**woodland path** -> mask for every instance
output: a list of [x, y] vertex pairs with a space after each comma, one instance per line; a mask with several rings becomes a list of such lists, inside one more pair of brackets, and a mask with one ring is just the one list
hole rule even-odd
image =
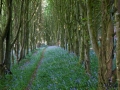
[[[31, 88], [33, 81], [35, 78], [37, 74], [37, 70], [38, 70], [41, 64], [41, 62], [44, 56], [44, 53], [47, 47], [43, 49], [39, 62], [36, 67], [34, 71], [28, 84], [25, 90], [32, 90], [29, 88]], [[37, 54], [36, 52], [35, 54]]]
[[[11, 78], [7, 77], [8, 80], [5, 82], [1, 82], [0, 86], [0, 90], [97, 90], [97, 73], [96, 75], [97, 68], [94, 67], [97, 67], [97, 63], [96, 59], [90, 62], [94, 62], [91, 67], [92, 71], [92, 73], [94, 76], [90, 78], [88, 78], [89, 76], [85, 74], [84, 67], [79, 65], [78, 63], [79, 61], [78, 57], [73, 53], [71, 53], [67, 51], [60, 47], [56, 46], [49, 46], [45, 47], [41, 47], [37, 49], [34, 51], [19, 63], [19, 65], [15, 65], [12, 69], [13, 75]], [[96, 58], [92, 56], [91, 59]], [[91, 87], [86, 87], [89, 85]]]
[[[40, 67], [42, 61], [44, 57], [44, 52], [45, 54], [46, 49], [53, 49], [57, 47], [58, 46], [47, 46], [49, 47], [45, 47], [42, 51], [41, 58], [40, 56], [39, 62], [36, 66], [36, 67], [34, 71], [28, 84], [25, 90], [31, 90], [31, 87], [33, 83], [33, 81], [35, 78], [37, 74], [37, 72]], [[38, 54], [36, 53], [38, 52], [34, 53], [34, 54]]]

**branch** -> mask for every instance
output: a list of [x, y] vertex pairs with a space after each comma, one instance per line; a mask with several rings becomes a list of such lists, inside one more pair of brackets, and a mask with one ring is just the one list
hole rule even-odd
[[0, 11], [0, 15], [1, 15], [2, 9], [2, 0], [1, 1]]
[[19, 35], [20, 30], [21, 26], [21, 24], [22, 20], [19, 25], [19, 27], [16, 35], [13, 41], [14, 42], [12, 42], [10, 47], [12, 48], [12, 47], [16, 41]]
[[7, 32], [10, 30], [8, 28], [11, 21], [12, 16], [11, 11], [12, 11], [11, 8], [12, 10], [11, 4], [12, 6], [11, 0], [6, 0], [8, 12], [8, 16], [7, 23], [3, 32], [2, 37], [4, 40], [6, 38]]
[[93, 48], [97, 56], [99, 56], [99, 47], [97, 41], [97, 37], [96, 39], [95, 34], [96, 34], [98, 33], [94, 33], [94, 28], [92, 26], [92, 18], [91, 20], [92, 15], [91, 11], [90, 0], [88, 0], [88, 3], [86, 0], [87, 12], [87, 24], [90, 37], [90, 38], [92, 45]]
[[86, 7], [85, 6], [82, 2], [82, 0], [81, 0], [80, 5], [80, 6], [82, 9], [84, 11]]
[[16, 41], [19, 35], [20, 30], [22, 22], [22, 15], [23, 11], [22, 13], [23, 5], [23, 1], [21, 4], [21, 8], [20, 19], [20, 23], [18, 29], [18, 30], [14, 39], [13, 42], [12, 42], [10, 47], [12, 48], [12, 47]]
[[25, 25], [26, 24], [29, 23], [37, 11], [38, 5], [39, 7], [39, 1], [37, 6], [36, 4], [35, 10], [32, 15], [30, 19], [26, 21]]

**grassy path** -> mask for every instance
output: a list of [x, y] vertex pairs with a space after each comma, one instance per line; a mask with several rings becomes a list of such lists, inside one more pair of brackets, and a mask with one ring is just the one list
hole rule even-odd
[[32, 85], [32, 83], [36, 76], [38, 68], [40, 67], [42, 59], [43, 59], [44, 53], [46, 48], [44, 48], [41, 55], [40, 59], [34, 71], [28, 84], [25, 90], [30, 90], [30, 89]]
[[20, 63], [13, 66], [12, 69], [13, 74], [12, 76], [8, 75], [6, 75], [6, 80], [0, 80], [0, 90], [25, 90], [30, 82], [31, 80], [32, 75], [33, 77], [33, 73], [34, 73], [37, 66], [40, 61], [40, 59], [42, 55], [42, 53], [45, 48], [46, 47], [41, 47], [43, 48], [40, 48], [26, 56], [26, 58], [22, 60], [21, 61]]
[[[89, 76], [87, 76], [84, 70], [84, 67], [79, 65], [78, 62], [79, 61], [78, 57], [76, 57], [74, 53], [70, 53], [63, 49], [59, 47], [54, 46], [50, 46], [45, 50], [44, 57], [41, 63], [40, 67], [37, 72], [36, 78], [33, 81], [33, 83], [31, 87], [31, 90], [96, 90], [97, 84], [97, 77], [96, 79], [97, 73], [96, 75], [97, 68], [90, 67], [92, 68], [92, 73], [93, 77], [89, 78]], [[93, 66], [97, 65], [95, 61]]]
[[16, 65], [12, 67], [13, 76], [6, 76], [7, 80], [3, 81], [0, 80], [0, 90], [97, 90], [97, 65], [98, 67], [96, 58], [91, 52], [91, 74], [91, 78], [89, 78], [88, 74], [87, 76], [84, 70], [84, 67], [78, 63], [79, 61], [78, 57], [73, 53], [69, 53], [69, 52], [59, 47], [55, 46], [49, 46], [48, 48], [44, 47], [37, 50], [36, 53], [32, 54], [29, 55], [26, 59], [21, 61], [19, 65]]

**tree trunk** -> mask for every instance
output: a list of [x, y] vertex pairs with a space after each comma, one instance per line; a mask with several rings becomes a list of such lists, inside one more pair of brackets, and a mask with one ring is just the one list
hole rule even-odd
[[79, 61], [82, 65], [83, 63], [85, 58], [84, 54], [85, 55], [84, 49], [85, 51], [84, 40], [85, 40], [84, 37], [84, 30], [82, 30], [81, 35], [81, 41], [80, 39], [81, 43], [80, 52], [80, 57]]
[[86, 29], [85, 31], [85, 35], [84, 38], [85, 38], [84, 42], [85, 46], [84, 44], [85, 49], [84, 47], [85, 55], [84, 54], [85, 58], [85, 62], [84, 60], [85, 64], [85, 67], [86, 73], [90, 75], [90, 55], [89, 57], [90, 48], [89, 37], [89, 33]]
[[[10, 41], [10, 30], [9, 30], [7, 34], [6, 41], [6, 47], [5, 60], [4, 62], [8, 69], [10, 70], [11, 62], [10, 58], [11, 54]], [[10, 29], [10, 26], [9, 27], [8, 29]]]
[[115, 14], [116, 28], [117, 41], [117, 45], [116, 48], [117, 46], [116, 53], [116, 59], [117, 73], [117, 78], [118, 86], [118, 90], [120, 90], [120, 0], [115, 0], [115, 5], [117, 9], [117, 12]]
[[91, 5], [92, 0], [86, 0], [87, 8], [87, 19], [88, 29], [91, 41], [92, 46], [94, 51], [95, 51], [96, 55], [99, 56], [99, 49], [97, 41], [96, 33], [94, 33], [94, 27], [92, 25], [92, 18], [91, 20], [92, 14], [92, 9], [90, 5]]
[[91, 6], [92, 0], [87, 0], [86, 5], [87, 3], [87, 14], [88, 28], [91, 41], [93, 48], [99, 60], [99, 70], [98, 74], [99, 74], [98, 78], [99, 78], [98, 82], [99, 82], [98, 84], [99, 90], [105, 90], [109, 88], [109, 78], [111, 77], [112, 69], [112, 62], [113, 46], [113, 32], [114, 34], [113, 29], [114, 31], [113, 26], [110, 14], [108, 13], [109, 9], [110, 9], [112, 8], [108, 7], [110, 3], [106, 0], [102, 0], [101, 3], [102, 1], [101, 5], [102, 9], [102, 30], [100, 35], [101, 35], [100, 43], [99, 47], [98, 44], [97, 37], [95, 37], [99, 34], [94, 32], [95, 31], [92, 25], [92, 8]]
[[11, 29], [12, 17], [12, 0], [7, 0], [7, 6], [9, 14], [8, 15], [8, 22], [6, 28], [6, 32], [7, 30], [6, 35], [6, 48], [5, 59], [4, 63], [9, 70], [10, 70], [11, 63], [10, 59], [11, 53], [11, 48], [10, 39], [11, 41], [10, 36]]
[[3, 57], [3, 41], [1, 37], [0, 38], [0, 68], [1, 66], [0, 71], [0, 75], [1, 77], [3, 72], [2, 71]]

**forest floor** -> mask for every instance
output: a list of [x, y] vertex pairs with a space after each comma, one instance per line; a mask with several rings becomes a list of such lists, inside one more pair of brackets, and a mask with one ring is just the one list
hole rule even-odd
[[6, 80], [2, 81], [0, 81], [0, 90], [96, 90], [97, 88], [97, 65], [97, 59], [93, 52], [90, 53], [91, 59], [91, 77], [90, 77], [86, 74], [84, 69], [84, 65], [81, 65], [77, 62], [79, 62], [79, 57], [77, 57], [74, 53], [70, 53], [60, 47], [54, 46], [49, 46], [47, 47], [42, 47], [38, 49], [32, 54], [32, 53], [27, 56], [26, 58], [21, 61], [19, 65], [14, 65], [12, 69], [13, 74], [12, 76], [8, 75], [6, 75]]
[[[32, 85], [32, 83], [35, 78], [37, 74], [37, 70], [40, 68], [41, 62], [44, 56], [44, 51], [45, 53], [46, 48], [44, 48], [41, 55], [39, 62], [36, 67], [29, 82], [28, 85], [25, 90], [30, 90], [30, 89]], [[37, 53], [34, 53], [35, 56]]]

